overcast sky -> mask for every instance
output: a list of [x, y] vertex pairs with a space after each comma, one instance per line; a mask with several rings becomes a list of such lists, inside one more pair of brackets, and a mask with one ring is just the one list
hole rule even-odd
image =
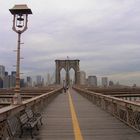
[[21, 46], [21, 52], [24, 59], [21, 63], [21, 69], [24, 74], [25, 75], [54, 73], [55, 71], [55, 59], [66, 59], [68, 55], [70, 59], [80, 59], [80, 69], [84, 71], [89, 75], [95, 75], [98, 77], [107, 76], [111, 80], [118, 81], [123, 84], [127, 84], [131, 85], [135, 83], [140, 86], [140, 0], [1, 0], [0, 3], [1, 7], [0, 18], [0, 65], [4, 65], [8, 71], [16, 70], [13, 66], [16, 61], [16, 54], [12, 51], [16, 49], [17, 43], [17, 34], [12, 31], [12, 16], [8, 10], [16, 4], [26, 4], [32, 9], [33, 15], [29, 15], [28, 30], [22, 34], [22, 41], [25, 44]]

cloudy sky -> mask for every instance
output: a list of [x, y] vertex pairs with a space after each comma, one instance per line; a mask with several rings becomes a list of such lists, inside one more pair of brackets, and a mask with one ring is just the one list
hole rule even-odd
[[127, 84], [131, 85], [135, 83], [140, 86], [140, 0], [1, 0], [0, 3], [1, 7], [0, 18], [0, 65], [4, 65], [7, 71], [11, 71], [15, 69], [14, 67], [16, 59], [16, 54], [12, 51], [16, 49], [17, 43], [17, 34], [12, 31], [12, 16], [8, 9], [12, 8], [16, 4], [26, 4], [32, 9], [33, 15], [29, 15], [28, 30], [22, 34], [22, 42], [25, 42], [21, 47], [21, 53], [24, 58], [21, 63], [21, 69], [24, 74], [25, 75], [54, 73], [55, 69], [55, 59], [66, 59], [68, 55], [70, 59], [80, 59], [80, 69], [85, 71], [89, 75], [96, 75], [97, 77], [108, 76], [110, 80], [118, 81], [123, 84]]

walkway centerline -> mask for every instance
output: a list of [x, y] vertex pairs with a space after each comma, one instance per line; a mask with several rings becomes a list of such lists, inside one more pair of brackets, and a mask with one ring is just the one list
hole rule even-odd
[[75, 138], [75, 140], [83, 140], [82, 134], [80, 129], [78, 121], [75, 110], [73, 103], [72, 98], [69, 91], [68, 90], [69, 101], [71, 113], [73, 127]]

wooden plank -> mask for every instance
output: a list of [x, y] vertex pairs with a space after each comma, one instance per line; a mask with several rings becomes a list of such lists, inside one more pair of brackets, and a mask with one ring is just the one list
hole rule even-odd
[[76, 92], [72, 90], [70, 91], [72, 96], [72, 97], [75, 107], [76, 113], [77, 111], [77, 116], [79, 120], [80, 127], [84, 138], [84, 140], [128, 140], [126, 139], [133, 140], [140, 140], [140, 133], [137, 132], [131, 128], [121, 122], [112, 116], [108, 113], [103, 110], [102, 110], [84, 98]]
[[[109, 114], [99, 108], [90, 102], [79, 94], [73, 90], [70, 90], [70, 91], [76, 114], [83, 137], [84, 140], [140, 140], [140, 133], [137, 132], [131, 128], [121, 122]], [[40, 126], [40, 129], [35, 137], [34, 140], [75, 140], [74, 135], [72, 124], [72, 119], [71, 117], [68, 93], [62, 93], [64, 94], [59, 94], [47, 107], [44, 107], [43, 114], [42, 113], [43, 121], [43, 126]], [[21, 139], [24, 140], [24, 139], [31, 140], [30, 135], [26, 135]]]
[[68, 99], [68, 95], [65, 93], [58, 95], [44, 110], [42, 115], [43, 121], [43, 125], [40, 127], [39, 134], [40, 135], [36, 136], [37, 140], [74, 140], [74, 135], [73, 130], [71, 117], [69, 103]]
[[69, 100], [70, 107], [72, 119], [73, 128], [75, 137], [75, 140], [83, 140], [83, 135], [82, 137], [81, 131], [79, 125], [79, 124], [75, 110], [71, 96], [68, 90]]

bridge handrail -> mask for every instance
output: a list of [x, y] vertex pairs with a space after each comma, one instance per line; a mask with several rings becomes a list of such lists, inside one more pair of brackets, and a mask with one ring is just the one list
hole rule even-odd
[[114, 116], [128, 125], [136, 130], [140, 132], [140, 103], [138, 103], [114, 97], [113, 97], [110, 95], [104, 95], [100, 93], [97, 93], [76, 87], [74, 87], [75, 91], [76, 89], [77, 91], [88, 99], [95, 104], [108, 112]]
[[8, 130], [8, 126], [6, 122], [7, 119], [13, 116], [15, 116], [19, 117], [21, 112], [27, 108], [31, 108], [35, 111], [42, 111], [44, 106], [50, 102], [58, 93], [61, 93], [62, 87], [56, 87], [58, 88], [50, 92], [46, 93], [43, 94], [32, 98], [27, 100], [23, 101], [21, 105], [12, 105], [5, 107], [1, 108], [0, 111], [0, 139], [10, 139], [8, 138], [12, 136], [7, 135], [9, 134]]
[[[103, 95], [102, 93], [98, 93], [96, 92], [90, 91], [76, 87], [73, 87], [76, 89], [80, 91], [84, 92], [88, 94], [93, 94], [97, 96], [101, 96], [99, 97], [107, 99], [113, 102], [116, 102], [117, 101], [121, 103], [126, 103], [125, 105], [126, 107], [126, 104], [134, 105], [135, 106], [140, 107], [140, 104], [140, 103], [130, 101], [115, 97], [114, 97], [110, 95]], [[139, 112], [140, 110], [140, 109], [139, 107]], [[128, 107], [130, 107], [129, 105]]]
[[34, 97], [30, 99], [28, 99], [24, 101], [23, 101], [21, 105], [12, 105], [5, 107], [1, 108], [0, 111], [0, 122], [5, 120], [6, 118], [14, 113], [15, 114], [20, 111], [27, 107], [27, 106], [31, 106], [37, 103], [43, 99], [44, 98], [51, 96], [51, 95], [60, 91], [61, 91], [62, 88], [59, 88], [55, 90], [41, 95]]

